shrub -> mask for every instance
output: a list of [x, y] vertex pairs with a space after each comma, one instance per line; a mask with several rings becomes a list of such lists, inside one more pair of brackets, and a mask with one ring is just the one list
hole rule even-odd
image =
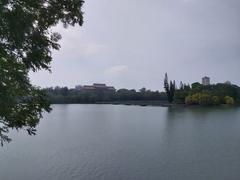
[[220, 98], [217, 96], [213, 96], [211, 99], [211, 103], [214, 105], [219, 105], [220, 103]]
[[192, 96], [187, 96], [185, 99], [185, 104], [190, 105], [194, 104], [193, 103]]
[[234, 99], [233, 98], [229, 96], [225, 96], [224, 99], [224, 103], [228, 105], [234, 105], [235, 103]]
[[206, 94], [200, 94], [199, 97], [199, 104], [202, 105], [210, 105], [211, 104], [211, 100], [210, 95]]

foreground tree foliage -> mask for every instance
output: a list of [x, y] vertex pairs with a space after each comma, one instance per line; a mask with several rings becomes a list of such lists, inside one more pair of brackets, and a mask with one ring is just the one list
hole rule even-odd
[[2, 145], [4, 141], [10, 142], [10, 139], [7, 135], [9, 128], [18, 129], [26, 129], [30, 135], [35, 134], [35, 128], [44, 111], [50, 112], [50, 104], [44, 91], [41, 90], [31, 84], [28, 77], [28, 74], [31, 70], [35, 72], [42, 69], [50, 70], [50, 63], [52, 59], [51, 54], [51, 50], [58, 50], [60, 47], [58, 42], [61, 38], [60, 33], [52, 32], [51, 28], [62, 22], [65, 28], [69, 25], [73, 26], [77, 24], [81, 26], [83, 23], [83, 14], [81, 10], [84, 0], [0, 0], [0, 142]]

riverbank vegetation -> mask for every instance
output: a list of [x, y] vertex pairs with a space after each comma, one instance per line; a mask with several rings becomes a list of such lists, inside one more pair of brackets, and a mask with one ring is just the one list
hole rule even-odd
[[56, 87], [54, 88], [48, 88], [44, 90], [46, 90], [51, 102], [55, 104], [84, 104], [105, 103], [112, 103], [116, 102], [120, 103], [125, 102], [135, 102], [139, 101], [144, 102], [152, 102], [161, 101], [165, 102], [167, 101], [167, 97], [165, 93], [163, 92], [147, 90], [146, 88], [143, 88], [138, 91], [134, 89], [130, 90], [126, 89], [120, 89], [116, 91], [100, 90], [85, 90], [69, 89], [66, 87]]
[[197, 82], [194, 83], [190, 86], [189, 84], [185, 84], [181, 82], [179, 87], [176, 86], [175, 81], [171, 81], [169, 82], [167, 73], [166, 72], [164, 82], [164, 86], [169, 103], [179, 104], [194, 105], [204, 105], [202, 106], [217, 105], [225, 104], [230, 105], [239, 104], [240, 102], [240, 89], [237, 85], [233, 85], [229, 82], [225, 83], [220, 83], [209, 85], [204, 85]]
[[130, 90], [126, 89], [120, 89], [115, 91], [109, 90], [85, 90], [69, 89], [66, 87], [62, 87], [49, 88], [45, 89], [45, 90], [49, 96], [50, 100], [53, 104], [97, 104], [95, 103], [104, 104], [113, 104], [154, 105], [162, 105], [167, 106], [172, 104], [195, 105], [200, 105], [204, 106], [225, 104], [230, 105], [239, 104], [240, 100], [240, 87], [235, 85], [220, 83], [212, 85], [205, 86], [197, 82], [191, 85], [183, 84], [182, 82], [178, 88], [175, 84], [175, 81], [171, 81], [168, 85], [168, 78], [166, 74], [164, 82], [164, 85], [166, 92], [153, 91], [143, 88], [138, 91], [134, 89]]
[[240, 87], [239, 87], [235, 85], [220, 83], [212, 85], [205, 86], [199, 83], [193, 83], [191, 86], [181, 87], [175, 91], [174, 102], [178, 104], [197, 105], [217, 105], [224, 104], [233, 105], [240, 102]]

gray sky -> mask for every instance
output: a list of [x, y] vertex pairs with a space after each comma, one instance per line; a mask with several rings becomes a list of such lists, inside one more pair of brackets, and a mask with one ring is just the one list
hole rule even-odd
[[62, 34], [61, 50], [53, 52], [52, 73], [44, 71], [31, 75], [32, 82], [37, 85], [43, 87], [60, 85], [58, 86], [64, 86], [73, 87], [78, 84], [106, 83], [119, 88], [125, 87], [138, 89], [144, 86], [154, 90], [158, 89], [162, 90], [163, 84], [164, 73], [168, 72], [170, 79], [175, 79], [178, 84], [181, 80], [187, 83], [190, 83], [201, 80], [202, 76], [210, 76], [213, 82], [224, 82], [228, 80], [240, 85], [239, 71], [240, 63], [240, 0], [120, 0], [86, 0], [84, 7], [85, 17], [85, 22], [83, 27], [77, 27], [65, 29], [60, 26], [54, 29]]

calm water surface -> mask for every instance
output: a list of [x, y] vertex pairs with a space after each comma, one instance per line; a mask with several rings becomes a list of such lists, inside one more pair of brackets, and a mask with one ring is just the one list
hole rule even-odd
[[55, 105], [52, 112], [46, 115], [38, 127], [38, 136], [29, 136], [24, 132], [13, 132], [9, 134], [14, 141], [0, 149], [0, 180], [240, 180], [240, 108], [172, 108], [104, 105]]

